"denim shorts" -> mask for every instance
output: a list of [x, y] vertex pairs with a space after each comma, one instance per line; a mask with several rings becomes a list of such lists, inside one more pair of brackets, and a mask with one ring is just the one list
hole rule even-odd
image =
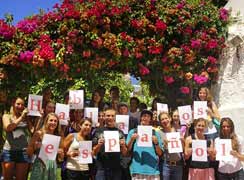
[[28, 154], [27, 156], [26, 150], [3, 150], [1, 154], [1, 162], [8, 162], [23, 163], [29, 163], [31, 162], [31, 158], [29, 158]]

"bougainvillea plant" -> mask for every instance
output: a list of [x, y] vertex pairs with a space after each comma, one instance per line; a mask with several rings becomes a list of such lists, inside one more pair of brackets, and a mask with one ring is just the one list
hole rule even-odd
[[140, 77], [142, 81], [149, 82], [152, 92], [166, 95], [173, 88], [181, 94], [189, 94], [194, 86], [216, 81], [220, 62], [219, 56], [221, 49], [225, 47], [225, 38], [228, 21], [228, 11], [222, 8], [217, 8], [209, 0], [195, 1], [198, 3], [189, 3], [184, 0], [172, 0], [168, 1], [162, 0], [65, 0], [60, 4], [56, 4], [50, 12], [37, 14], [18, 22], [16, 26], [8, 24], [4, 20], [0, 20], [0, 63], [6, 66], [11, 66], [25, 73], [29, 76], [36, 79], [46, 76], [53, 78], [86, 78], [92, 74], [105, 71], [117, 71], [123, 73], [130, 73], [136, 77]]

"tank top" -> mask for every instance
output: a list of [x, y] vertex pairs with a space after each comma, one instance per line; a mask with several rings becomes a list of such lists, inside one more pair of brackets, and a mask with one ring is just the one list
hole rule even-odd
[[[17, 126], [13, 131], [9, 132], [6, 131], [6, 139], [5, 143], [3, 147], [4, 150], [23, 150], [27, 148], [28, 144], [28, 130], [27, 123], [25, 122], [20, 122]], [[11, 115], [10, 117], [10, 123], [14, 122], [13, 121], [13, 117]]]
[[[206, 162], [196, 161], [192, 161], [192, 155], [190, 158], [190, 168], [196, 168], [201, 169], [210, 168], [210, 160], [208, 156], [208, 161]], [[207, 147], [210, 147], [211, 143], [211, 140], [207, 140]], [[191, 136], [194, 141], [196, 139], [195, 134], [192, 134]], [[192, 147], [192, 144], [190, 144], [190, 147]]]
[[[89, 169], [89, 168], [88, 164], [80, 164], [78, 158], [76, 157], [68, 157], [67, 160], [66, 168], [70, 170], [79, 171], [88, 171]], [[77, 150], [79, 149], [79, 141], [77, 139], [77, 133], [73, 133], [73, 135], [74, 137], [72, 142], [70, 146], [68, 151]]]

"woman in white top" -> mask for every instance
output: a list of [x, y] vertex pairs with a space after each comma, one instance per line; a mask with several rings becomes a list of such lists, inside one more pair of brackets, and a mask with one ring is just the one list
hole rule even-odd
[[233, 121], [229, 118], [227, 117], [221, 119], [220, 130], [219, 138], [222, 139], [231, 139], [232, 146], [232, 150], [231, 153], [232, 157], [231, 160], [225, 161], [227, 160], [223, 160], [219, 161], [218, 175], [218, 179], [221, 180], [244, 180], [244, 176], [243, 167], [241, 161], [244, 161], [244, 146], [243, 139], [242, 137], [235, 134], [234, 125]]
[[68, 180], [79, 179], [85, 180], [89, 180], [90, 176], [89, 172], [89, 168], [88, 164], [82, 164], [80, 163], [78, 158], [76, 158], [80, 155], [79, 148], [79, 142], [88, 140], [91, 132], [91, 128], [92, 124], [91, 119], [87, 118], [86, 118], [80, 121], [80, 131], [77, 133], [72, 133], [67, 136], [64, 141], [64, 149], [67, 153], [66, 152], [67, 160], [66, 167], [67, 171], [67, 175], [66, 179]]

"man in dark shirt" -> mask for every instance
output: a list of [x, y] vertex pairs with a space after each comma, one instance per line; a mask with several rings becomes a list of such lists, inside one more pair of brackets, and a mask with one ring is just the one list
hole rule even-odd
[[[116, 127], [115, 117], [116, 113], [114, 109], [109, 109], [105, 111], [105, 126], [107, 127], [99, 128], [97, 129], [94, 136], [93, 141], [93, 154], [96, 155], [96, 165], [97, 171], [95, 179], [98, 180], [122, 180], [121, 175], [122, 174], [120, 162], [121, 160], [121, 156], [125, 156], [127, 153], [127, 148], [125, 142], [125, 137], [122, 131], [117, 128]], [[119, 142], [120, 144], [120, 152], [105, 152], [104, 139], [104, 131], [118, 131], [120, 140]]]

